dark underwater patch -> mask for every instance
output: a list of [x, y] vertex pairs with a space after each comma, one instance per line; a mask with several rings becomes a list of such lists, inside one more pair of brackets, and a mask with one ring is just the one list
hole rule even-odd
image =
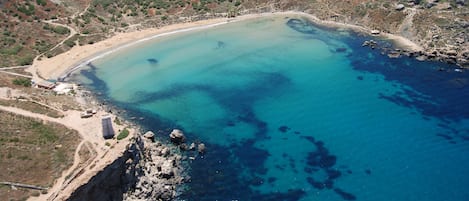
[[[304, 172], [312, 175], [306, 178], [306, 179], [309, 184], [316, 189], [320, 190], [327, 189], [332, 189], [344, 199], [347, 200], [354, 200], [357, 198], [353, 195], [345, 192], [338, 188], [334, 188], [334, 181], [340, 178], [343, 174], [336, 166], [337, 157], [329, 153], [329, 150], [325, 147], [323, 142], [315, 140], [315, 138], [311, 136], [301, 136], [301, 138], [305, 139], [310, 142], [315, 146], [315, 150], [308, 153], [306, 161], [307, 166], [304, 168]], [[315, 173], [320, 170], [326, 172], [326, 178], [320, 179], [314, 178]], [[347, 172], [350, 174], [352, 173], [349, 169]], [[341, 165], [341, 168], [346, 166]]]
[[[391, 94], [380, 94], [380, 98], [382, 98], [404, 107], [416, 108], [425, 116], [438, 118], [444, 121], [458, 121], [464, 119], [469, 118], [469, 102], [463, 100], [469, 99], [469, 75], [466, 71], [462, 72], [454, 72], [457, 66], [439, 62], [432, 62], [428, 61], [420, 62], [413, 58], [390, 59], [385, 56], [381, 55], [379, 51], [374, 51], [367, 48], [361, 48], [361, 43], [366, 39], [358, 37], [352, 40], [347, 41], [349, 45], [353, 47], [355, 53], [350, 57], [353, 69], [363, 72], [376, 73], [383, 75], [386, 81], [398, 83], [406, 87], [401, 87], [402, 92]], [[367, 59], [361, 55], [371, 54], [377, 59]], [[448, 71], [439, 71], [440, 68], [449, 69]]]
[[370, 169], [366, 169], [365, 172], [368, 176], [369, 175], [371, 174], [371, 170]]
[[[264, 194], [253, 190], [249, 186], [255, 186], [262, 185], [265, 181], [253, 172], [249, 171], [242, 171], [244, 168], [244, 162], [239, 163], [235, 160], [237, 156], [231, 154], [230, 148], [214, 144], [210, 144], [210, 152], [207, 152], [204, 158], [199, 158], [193, 161], [190, 168], [191, 182], [187, 184], [189, 190], [183, 192], [179, 198], [183, 200], [212, 201], [219, 200], [222, 196], [223, 200], [258, 200], [262, 201], [281, 200], [296, 201], [301, 199], [306, 193], [299, 189], [290, 189], [284, 192]], [[270, 183], [275, 182], [276, 178], [271, 177], [266, 181]]]
[[95, 65], [90, 62], [86, 65], [89, 66], [89, 69], [84, 69], [80, 70], [80, 74], [92, 81], [92, 83], [87, 85], [89, 87], [90, 87], [96, 91], [98, 91], [104, 94], [107, 94], [109, 91], [109, 89], [106, 83], [102, 80], [96, 76], [96, 71], [97, 69]]
[[448, 135], [444, 134], [439, 133], [441, 134], [435, 134], [438, 136], [443, 138], [447, 140], [451, 140], [454, 138]]
[[345, 200], [356, 200], [356, 196], [350, 193], [348, 193], [339, 188], [335, 188], [334, 191], [335, 192], [339, 195]]
[[338, 53], [342, 53], [347, 51], [347, 48], [340, 47], [342, 48], [336, 48], [335, 52], [336, 51]]
[[307, 20], [302, 19], [298, 19], [294, 18], [295, 19], [289, 19], [286, 24], [289, 27], [296, 31], [306, 34], [315, 34], [316, 32], [312, 23]]
[[215, 49], [221, 49], [226, 47], [226, 43], [222, 41], [217, 41], [217, 45]]
[[281, 132], [284, 133], [285, 133], [291, 129], [287, 126], [283, 126], [285, 125], [281, 126], [277, 129]]
[[146, 60], [152, 65], [155, 65], [159, 63], [160, 62], [156, 59], [154, 58], [150, 58]]
[[270, 153], [266, 150], [255, 147], [255, 141], [251, 139], [250, 140], [246, 140], [241, 142], [240, 145], [237, 145], [231, 148], [234, 154], [242, 164], [248, 168], [249, 168], [250, 172], [259, 174], [264, 175], [267, 171], [267, 169], [264, 164], [266, 160], [270, 155]]

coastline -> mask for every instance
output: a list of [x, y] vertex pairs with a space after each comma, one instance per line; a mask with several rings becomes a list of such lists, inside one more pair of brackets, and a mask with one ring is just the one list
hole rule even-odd
[[[315, 23], [324, 26], [338, 28], [343, 28], [367, 34], [371, 36], [371, 29], [365, 27], [337, 22], [321, 20], [314, 15], [302, 12], [291, 11], [279, 12], [241, 15], [234, 18], [218, 18], [192, 22], [170, 25], [159, 28], [151, 28], [133, 32], [119, 33], [109, 38], [99, 42], [82, 46], [75, 46], [66, 52], [51, 58], [43, 58], [34, 62], [28, 70], [33, 73], [35, 79], [41, 78], [48, 79], [63, 79], [78, 69], [93, 61], [120, 50], [143, 42], [157, 38], [179, 33], [209, 28], [229, 23], [269, 16], [288, 16], [297, 15], [302, 17], [306, 17]], [[421, 46], [401, 36], [388, 33], [381, 33], [378, 37], [391, 40], [397, 47], [416, 52], [424, 50]]]
[[[235, 18], [218, 18], [200, 21], [170, 25], [159, 28], [152, 28], [139, 31], [124, 33], [119, 33], [105, 40], [92, 44], [81, 46], [76, 46], [66, 52], [51, 58], [45, 58], [35, 61], [29, 69], [37, 80], [40, 76], [45, 79], [60, 79], [66, 77], [70, 74], [91, 62], [128, 47], [156, 38], [184, 32], [209, 28], [233, 22], [252, 19], [269, 16], [294, 16], [305, 17], [318, 24], [324, 26], [348, 29], [367, 34], [371, 36], [371, 30], [360, 26], [330, 21], [323, 21], [313, 15], [301, 12], [289, 11], [287, 12], [281, 12], [254, 14], [243, 15]], [[101, 159], [100, 163], [92, 167], [88, 166], [80, 171], [77, 179], [72, 181], [64, 188], [54, 185], [52, 192], [61, 192], [52, 199], [64, 200], [81, 186], [87, 184], [98, 173], [123, 155], [126, 151], [127, 147], [131, 142], [130, 139], [117, 143], [119, 151], [115, 151], [110, 154], [107, 151], [102, 154], [98, 154], [97, 158]], [[377, 37], [383, 37], [394, 41], [396, 46], [413, 51], [419, 51], [423, 49], [411, 41], [401, 36], [384, 33]], [[82, 133], [87, 132], [85, 128], [81, 127], [79, 123], [75, 121], [76, 125], [72, 127]], [[30, 199], [36, 201], [52, 195], [48, 194], [39, 197], [40, 199]], [[133, 128], [132, 132], [136, 135], [137, 131]], [[94, 101], [94, 106], [98, 107], [96, 105], [98, 101]], [[103, 146], [104, 140], [98, 147]], [[106, 158], [103, 158], [105, 154], [108, 154]], [[73, 116], [78, 116], [78, 112]], [[59, 180], [57, 183], [64, 182]], [[71, 171], [66, 171], [65, 174]]]

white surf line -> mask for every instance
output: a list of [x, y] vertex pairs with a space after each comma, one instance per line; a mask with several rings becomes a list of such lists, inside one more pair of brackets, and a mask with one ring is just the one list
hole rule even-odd
[[232, 19], [234, 20], [229, 20], [212, 24], [205, 25], [186, 28], [181, 29], [162, 33], [151, 36], [137, 40], [136, 41], [121, 45], [104, 52], [94, 56], [94, 57], [78, 62], [78, 64], [66, 71], [63, 75], [59, 77], [59, 80], [67, 77], [72, 73], [77, 70], [94, 61], [121, 50], [135, 45], [140, 43], [154, 39], [179, 33], [182, 33], [192, 31], [205, 29], [214, 27], [242, 20], [243, 19]]

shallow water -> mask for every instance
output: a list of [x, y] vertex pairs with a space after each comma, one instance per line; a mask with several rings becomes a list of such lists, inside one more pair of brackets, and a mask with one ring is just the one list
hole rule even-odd
[[[127, 115], [146, 117], [140, 122], [145, 128], [157, 131], [164, 137], [171, 128], [182, 128], [191, 140], [200, 140], [207, 145], [208, 151], [203, 157], [199, 157], [190, 164], [191, 183], [187, 184], [179, 200], [371, 200], [397, 200], [462, 201], [469, 200], [469, 154], [469, 74], [454, 72], [454, 66], [432, 62], [419, 62], [410, 58], [389, 59], [379, 51], [361, 47], [361, 43], [368, 38], [346, 31], [321, 28], [301, 18], [277, 16], [232, 23], [208, 29], [164, 37], [113, 54], [103, 59], [93, 62], [93, 66], [83, 70], [73, 78], [82, 82], [95, 91], [103, 93], [102, 98], [127, 111]], [[449, 69], [443, 73], [439, 68]], [[384, 40], [379, 43], [389, 45]]]

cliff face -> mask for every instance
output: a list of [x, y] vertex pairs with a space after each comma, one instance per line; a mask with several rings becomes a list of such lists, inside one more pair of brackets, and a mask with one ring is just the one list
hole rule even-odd
[[140, 152], [137, 143], [133, 143], [124, 155], [119, 158], [96, 175], [86, 184], [80, 187], [70, 196], [69, 201], [91, 201], [95, 200], [110, 201], [120, 201], [124, 200], [124, 193], [133, 186], [134, 186], [137, 181], [136, 174], [136, 167], [140, 160], [139, 153]]
[[126, 153], [104, 169], [95, 176], [86, 184], [80, 187], [70, 196], [69, 201], [112, 201], [135, 200], [172, 200], [176, 195], [176, 187], [183, 182], [182, 169], [180, 162], [182, 157], [169, 147], [160, 143], [154, 143], [148, 139], [143, 140], [138, 136], [136, 141], [130, 145]]

